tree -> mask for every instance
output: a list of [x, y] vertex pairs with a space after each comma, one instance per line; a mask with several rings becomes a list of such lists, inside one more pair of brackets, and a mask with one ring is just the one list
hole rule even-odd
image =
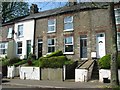
[[2, 23], [3, 23], [10, 20], [20, 16], [23, 16], [29, 14], [29, 10], [28, 5], [29, 7], [28, 3], [24, 2], [2, 2]]
[[117, 59], [118, 54], [117, 47], [117, 32], [115, 20], [114, 7], [114, 2], [110, 2], [110, 11], [111, 25], [111, 33], [112, 31], [111, 40], [111, 44], [112, 42], [111, 47], [111, 82], [112, 86], [114, 86], [119, 85], [118, 76], [118, 72]]

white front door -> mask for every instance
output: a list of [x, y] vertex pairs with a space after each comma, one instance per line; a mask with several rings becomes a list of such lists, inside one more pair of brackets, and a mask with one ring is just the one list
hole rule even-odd
[[97, 33], [96, 40], [96, 44], [97, 46], [96, 47], [97, 51], [96, 49], [97, 53], [97, 58], [101, 58], [101, 57], [105, 56], [106, 52], [105, 51], [105, 34], [103, 33], [99, 33], [98, 35]]

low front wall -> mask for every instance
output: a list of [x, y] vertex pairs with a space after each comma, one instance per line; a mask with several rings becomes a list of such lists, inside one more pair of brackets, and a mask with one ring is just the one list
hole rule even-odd
[[19, 76], [19, 67], [12, 66], [8, 66], [7, 69], [7, 78], [13, 78]]
[[61, 68], [53, 68], [55, 69], [51, 68], [41, 68], [41, 80], [46, 80], [59, 81], [63, 81], [63, 69]]
[[20, 79], [25, 79], [36, 80], [40, 80], [40, 67], [20, 67]]
[[[110, 81], [111, 77], [111, 73], [109, 69], [100, 69], [99, 72], [99, 82], [103, 82], [103, 78], [108, 78]], [[120, 68], [118, 71], [118, 77], [120, 83]]]

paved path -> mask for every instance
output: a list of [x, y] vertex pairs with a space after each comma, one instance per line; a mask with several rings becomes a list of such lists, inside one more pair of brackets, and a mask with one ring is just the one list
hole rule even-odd
[[97, 81], [89, 82], [81, 82], [67, 81], [61, 82], [63, 81], [49, 81], [35, 80], [23, 80], [16, 78], [18, 79], [8, 79], [4, 78], [2, 81], [2, 85], [13, 85], [26, 86], [34, 88], [102, 88], [107, 86], [111, 84], [107, 83], [101, 83]]

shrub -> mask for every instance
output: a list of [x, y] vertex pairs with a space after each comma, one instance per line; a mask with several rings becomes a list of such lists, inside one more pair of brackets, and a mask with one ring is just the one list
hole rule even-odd
[[[111, 57], [111, 55], [107, 55], [103, 57], [99, 60], [99, 64], [100, 68], [105, 69], [110, 69]], [[118, 54], [117, 62], [118, 66], [119, 70], [120, 68], [120, 54]]]
[[100, 68], [103, 69], [110, 69], [110, 65], [111, 55], [107, 55], [103, 56], [99, 61], [98, 60]]
[[27, 63], [27, 60], [24, 60], [20, 61], [16, 63], [12, 64], [16, 66], [17, 66]]
[[36, 59], [36, 55], [31, 53], [30, 53], [27, 60], [35, 60]]
[[48, 57], [43, 57], [39, 59], [40, 61], [40, 66], [43, 68], [60, 68], [64, 65], [66, 61], [67, 61], [69, 60], [65, 57], [67, 56], [55, 56], [57, 57], [53, 57], [47, 58]]
[[59, 50], [57, 50], [57, 51], [50, 54], [46, 56], [47, 58], [55, 56], [63, 56], [63, 52]]
[[21, 61], [20, 58], [16, 57], [12, 58], [9, 60], [9, 65], [12, 65], [13, 64]]

